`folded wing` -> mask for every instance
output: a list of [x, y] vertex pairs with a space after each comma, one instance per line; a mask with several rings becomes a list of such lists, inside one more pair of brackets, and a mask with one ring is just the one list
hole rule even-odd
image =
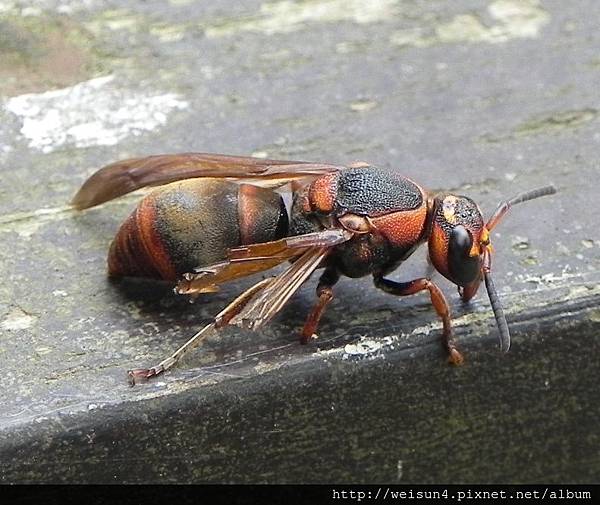
[[340, 170], [346, 167], [331, 164], [276, 160], [205, 153], [185, 153], [181, 154], [168, 154], [122, 160], [103, 167], [95, 173], [86, 181], [72, 200], [72, 205], [78, 209], [85, 209], [108, 201], [143, 187], [160, 185], [184, 179], [204, 177], [225, 178], [264, 186], [277, 187], [293, 181], [306, 180], [328, 173]]

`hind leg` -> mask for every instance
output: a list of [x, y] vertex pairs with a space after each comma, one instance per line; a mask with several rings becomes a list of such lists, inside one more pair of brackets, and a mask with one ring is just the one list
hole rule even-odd
[[183, 358], [188, 353], [195, 348], [199, 346], [201, 342], [220, 328], [227, 325], [231, 319], [241, 311], [255, 294], [272, 282], [273, 278], [268, 278], [259, 282], [241, 294], [214, 318], [213, 322], [205, 326], [192, 337], [182, 346], [173, 353], [158, 364], [150, 368], [144, 369], [135, 369], [128, 371], [129, 381], [132, 386], [138, 382], [146, 380], [154, 376], [158, 375], [171, 368]]

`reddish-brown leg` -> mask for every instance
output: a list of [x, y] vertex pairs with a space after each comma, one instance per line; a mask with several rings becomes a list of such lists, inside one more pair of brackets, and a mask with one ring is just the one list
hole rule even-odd
[[145, 381], [152, 377], [156, 376], [173, 367], [182, 357], [200, 344], [208, 336], [224, 326], [226, 326], [233, 317], [238, 314], [255, 294], [266, 287], [274, 278], [266, 278], [254, 285], [240, 295], [215, 317], [213, 322], [205, 326], [176, 351], [158, 364], [150, 368], [128, 370], [129, 381], [132, 386], [139, 382]]
[[449, 305], [442, 292], [437, 285], [428, 279], [422, 278], [407, 282], [401, 283], [386, 279], [381, 276], [374, 276], [374, 280], [375, 286], [388, 293], [398, 296], [405, 296], [412, 295], [425, 290], [429, 291], [432, 304], [442, 321], [443, 325], [442, 342], [448, 354], [450, 363], [455, 365], [459, 365], [463, 363], [464, 359], [462, 355], [458, 350], [453, 337]]
[[340, 275], [334, 268], [327, 268], [320, 278], [316, 291], [318, 299], [310, 313], [304, 325], [301, 336], [301, 343], [306, 344], [310, 339], [315, 338], [319, 322], [327, 306], [333, 298], [333, 292], [332, 288], [339, 279]]

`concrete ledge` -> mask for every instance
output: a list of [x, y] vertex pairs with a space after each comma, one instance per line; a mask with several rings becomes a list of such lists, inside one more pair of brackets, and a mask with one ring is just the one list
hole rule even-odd
[[[600, 238], [598, 234], [598, 164], [600, 5], [597, 1], [511, 0], [476, 2], [326, 1], [112, 2], [13, 2], [0, 1], [0, 53], [0, 120], [0, 482], [594, 482], [600, 471], [597, 380], [599, 368]], [[141, 195], [132, 195], [80, 214], [66, 205], [84, 179], [104, 163], [131, 156], [187, 150], [347, 163], [360, 159], [394, 168], [433, 190], [449, 190], [472, 197], [488, 216], [500, 200], [523, 190], [554, 182], [560, 193], [516, 208], [493, 235], [495, 279], [515, 341], [508, 356], [498, 353], [495, 328], [485, 295], [463, 308], [450, 285], [441, 283], [452, 300], [456, 330], [468, 363], [459, 370], [446, 366], [439, 344], [439, 324], [424, 296], [399, 300], [372, 289], [369, 280], [343, 280], [324, 319], [318, 343], [298, 346], [296, 333], [313, 301], [315, 280], [308, 283], [263, 333], [228, 331], [207, 344], [169, 374], [142, 387], [128, 388], [124, 373], [129, 368], [154, 364], [181, 344], [244, 287], [245, 281], [192, 305], [162, 284], [128, 281], [112, 284], [105, 277], [108, 242]], [[424, 274], [423, 250], [394, 275], [404, 281]]]
[[262, 354], [260, 366], [271, 370], [261, 374], [250, 356], [230, 365], [175, 370], [164, 378], [170, 387], [147, 384], [130, 391], [121, 402], [73, 414], [61, 413], [4, 429], [0, 441], [4, 482], [373, 482], [554, 482], [593, 482], [599, 464], [596, 389], [599, 318], [597, 309], [600, 295], [591, 280], [554, 288], [555, 295], [571, 293], [572, 300], [548, 303], [547, 293], [527, 296], [522, 302], [529, 307], [510, 317], [515, 340], [509, 355], [500, 355], [495, 348], [495, 329], [487, 319], [460, 328], [458, 333], [469, 362], [462, 368], [447, 367], [437, 343], [437, 332], [417, 338], [394, 338], [397, 327], [391, 320], [375, 322], [370, 333], [381, 336], [364, 341], [361, 351], [352, 343], [343, 346], [343, 338], [328, 342], [323, 351], [309, 354], [298, 345]]

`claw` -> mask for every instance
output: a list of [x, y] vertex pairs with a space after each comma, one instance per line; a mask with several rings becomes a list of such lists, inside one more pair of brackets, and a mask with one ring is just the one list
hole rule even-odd
[[133, 387], [136, 384], [146, 382], [150, 378], [159, 374], [160, 373], [155, 367], [148, 369], [135, 369], [127, 371], [129, 385]]
[[300, 338], [300, 342], [303, 346], [314, 340], [316, 340], [319, 338], [318, 334], [314, 333], [313, 333], [309, 335], [302, 334]]
[[457, 366], [461, 366], [464, 362], [464, 358], [460, 352], [455, 348], [450, 348], [449, 351], [449, 356], [448, 360], [450, 364]]

